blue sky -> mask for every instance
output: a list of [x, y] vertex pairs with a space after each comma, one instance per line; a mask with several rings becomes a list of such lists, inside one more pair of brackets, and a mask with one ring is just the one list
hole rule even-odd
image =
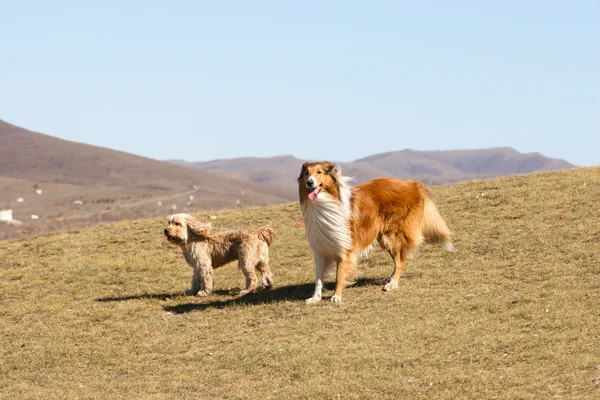
[[0, 1], [0, 119], [57, 137], [113, 148], [158, 159], [178, 158], [193, 161], [249, 156], [292, 154], [301, 158], [347, 161], [376, 153], [400, 149], [435, 150], [511, 146], [522, 152], [536, 151], [581, 165], [600, 165], [600, 1], [572, 1], [214, 1], [164, 2], [142, 1]]

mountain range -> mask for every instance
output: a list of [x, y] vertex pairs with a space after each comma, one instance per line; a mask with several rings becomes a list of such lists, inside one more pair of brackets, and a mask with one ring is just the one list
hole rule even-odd
[[[537, 171], [557, 170], [574, 168], [574, 165], [564, 160], [546, 157], [539, 153], [521, 153], [510, 147], [501, 147], [472, 150], [430, 151], [400, 150], [373, 155], [350, 162], [338, 162], [344, 174], [353, 177], [356, 184], [378, 177], [388, 176], [403, 179], [417, 179], [429, 185], [439, 185], [506, 175], [531, 173]], [[296, 177], [304, 160], [289, 155], [275, 157], [259, 158], [251, 157], [215, 160], [204, 162], [188, 162], [181, 160], [170, 160], [171, 163], [203, 171], [282, 188], [293, 189], [297, 188]]]
[[[297, 200], [297, 176], [304, 160], [290, 155], [265, 158], [238, 158], [205, 162], [161, 161], [101, 147], [69, 141], [25, 129], [0, 120], [0, 210], [12, 210], [12, 216], [19, 224], [0, 223], [0, 240], [68, 229], [77, 229], [108, 221], [164, 216], [179, 211], [192, 212], [292, 202]], [[570, 169], [573, 165], [563, 160], [549, 158], [537, 153], [523, 154], [511, 148], [493, 148], [477, 150], [433, 151], [429, 152], [406, 150], [383, 153], [340, 164], [345, 175], [353, 176], [356, 183], [383, 176], [418, 179], [429, 185], [435, 185], [502, 175], [520, 174], [543, 170]]]

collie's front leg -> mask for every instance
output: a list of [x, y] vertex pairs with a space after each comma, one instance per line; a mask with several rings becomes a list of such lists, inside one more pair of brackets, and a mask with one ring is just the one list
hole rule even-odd
[[314, 256], [316, 271], [315, 289], [312, 297], [306, 300], [306, 304], [314, 304], [320, 301], [322, 297], [323, 282], [326, 269], [332, 262], [332, 261], [320, 255], [316, 254]]
[[336, 283], [335, 294], [331, 298], [331, 303], [342, 303], [342, 293], [344, 288], [346, 284], [346, 277], [348, 272], [354, 270], [354, 261], [346, 259], [338, 262], [336, 276]]

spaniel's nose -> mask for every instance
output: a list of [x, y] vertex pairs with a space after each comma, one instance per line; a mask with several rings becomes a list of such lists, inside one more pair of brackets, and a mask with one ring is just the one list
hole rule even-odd
[[167, 235], [168, 234], [168, 230], [166, 227], [164, 230], [164, 234]]

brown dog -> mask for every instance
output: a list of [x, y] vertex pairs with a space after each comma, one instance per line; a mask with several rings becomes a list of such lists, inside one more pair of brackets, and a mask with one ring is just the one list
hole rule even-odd
[[448, 252], [454, 251], [451, 241], [451, 233], [430, 197], [426, 187], [417, 181], [403, 181], [391, 178], [379, 178], [351, 188], [348, 184], [348, 180], [335, 165], [329, 162], [304, 163], [298, 178], [300, 203], [305, 223], [307, 238], [314, 256], [316, 267], [316, 279], [314, 295], [306, 301], [313, 304], [321, 299], [324, 274], [329, 271], [336, 271], [336, 287], [332, 302], [340, 303], [347, 275], [355, 271], [357, 258], [363, 253], [368, 252], [375, 241], [390, 254], [394, 262], [394, 269], [383, 288], [386, 291], [397, 288], [408, 253], [425, 241], [442, 244]]
[[239, 267], [246, 277], [246, 288], [241, 291], [242, 295], [257, 291], [257, 269], [262, 275], [262, 286], [266, 289], [271, 288], [273, 284], [273, 276], [269, 266], [269, 247], [273, 242], [275, 235], [274, 230], [268, 225], [257, 230], [237, 231], [214, 234], [210, 232], [211, 224], [200, 222], [188, 214], [180, 213], [170, 217], [168, 226], [164, 231], [168, 241], [181, 247], [185, 260], [194, 270], [190, 289], [185, 291], [186, 295], [208, 296], [213, 288], [213, 269], [219, 267], [237, 259]]

